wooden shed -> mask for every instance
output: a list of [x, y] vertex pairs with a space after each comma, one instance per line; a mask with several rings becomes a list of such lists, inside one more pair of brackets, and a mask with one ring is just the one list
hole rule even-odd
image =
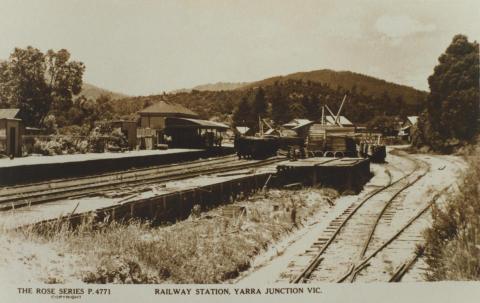
[[11, 108], [13, 109], [0, 109], [0, 153], [9, 156], [17, 156], [17, 157], [22, 155], [22, 137], [23, 129], [22, 120], [17, 117], [19, 109]]

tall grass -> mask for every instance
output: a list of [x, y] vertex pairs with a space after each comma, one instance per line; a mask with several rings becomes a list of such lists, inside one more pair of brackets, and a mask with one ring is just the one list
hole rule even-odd
[[476, 145], [469, 153], [467, 157], [469, 167], [460, 181], [459, 192], [449, 197], [446, 204], [433, 209], [433, 226], [426, 231], [426, 245], [425, 250], [427, 263], [429, 267], [426, 278], [431, 281], [450, 280], [480, 280], [480, 146]]
[[[47, 242], [55, 247], [56, 251], [81, 256], [83, 261], [79, 266], [78, 277], [85, 282], [98, 283], [218, 283], [237, 277], [240, 272], [249, 268], [251, 259], [279, 239], [294, 229], [317, 210], [328, 206], [327, 199], [336, 198], [337, 193], [326, 189], [314, 189], [315, 195], [309, 190], [299, 191], [292, 195], [291, 191], [271, 191], [267, 194], [257, 194], [236, 204], [246, 207], [244, 216], [230, 217], [223, 215], [223, 206], [181, 222], [168, 226], [153, 227], [147, 222], [133, 221], [123, 224], [114, 222], [102, 225], [93, 225], [87, 222], [74, 229], [62, 224], [53, 224], [37, 231], [29, 230], [23, 231], [31, 240]], [[294, 223], [291, 214], [294, 209], [296, 214]]]

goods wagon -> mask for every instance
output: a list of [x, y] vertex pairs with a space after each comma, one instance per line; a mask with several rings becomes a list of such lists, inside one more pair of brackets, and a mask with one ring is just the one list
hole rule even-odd
[[299, 137], [291, 137], [269, 136], [258, 137], [250, 136], [240, 136], [235, 138], [234, 143], [234, 147], [239, 158], [247, 158], [258, 159], [267, 158], [276, 155], [280, 149], [288, 150], [291, 148], [297, 148], [299, 149], [304, 148], [304, 139]]

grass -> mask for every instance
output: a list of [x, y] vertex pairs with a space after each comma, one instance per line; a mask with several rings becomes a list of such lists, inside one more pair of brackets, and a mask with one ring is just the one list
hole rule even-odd
[[425, 232], [426, 241], [425, 250], [426, 261], [429, 267], [426, 276], [429, 281], [454, 280], [480, 280], [480, 182], [480, 144], [471, 148], [466, 157], [469, 167], [459, 182], [459, 192], [448, 197], [447, 202], [441, 206], [434, 207], [432, 212], [433, 226]]
[[[222, 206], [204, 213], [193, 213], [190, 219], [168, 226], [152, 227], [149, 222], [131, 221], [126, 224], [114, 223], [95, 225], [86, 222], [74, 230], [64, 224], [53, 224], [41, 230], [23, 230], [22, 236], [25, 240], [49, 245], [60, 255], [74, 255], [78, 260], [75, 275], [81, 280], [88, 283], [220, 283], [237, 277], [239, 273], [249, 268], [252, 259], [287, 234], [300, 226], [317, 211], [329, 207], [327, 200], [336, 198], [338, 194], [334, 190], [324, 189], [310, 189], [295, 191], [272, 190], [266, 193], [259, 193], [235, 204], [246, 208], [243, 216], [231, 217], [224, 215], [224, 209], [229, 206]], [[62, 278], [49, 277], [49, 282], [62, 281]]]

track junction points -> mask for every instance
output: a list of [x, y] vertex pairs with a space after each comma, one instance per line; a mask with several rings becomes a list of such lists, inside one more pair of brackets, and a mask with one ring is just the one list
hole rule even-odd
[[432, 204], [441, 202], [446, 193], [450, 186], [450, 180], [464, 168], [464, 164], [458, 162], [456, 157], [448, 156], [409, 155], [399, 150], [389, 154], [389, 163], [382, 165], [372, 165], [374, 176], [358, 196], [345, 196], [338, 199], [330, 211], [318, 214], [312, 222], [289, 239], [288, 243], [270, 248], [276, 250], [279, 256], [268, 259], [258, 257], [254, 269], [243, 277], [239, 282], [252, 283], [273, 283], [277, 282], [298, 283], [371, 281], [399, 281], [403, 279], [412, 280], [408, 275], [415, 275], [414, 281], [421, 281], [421, 269], [415, 265], [422, 262], [420, 254], [421, 249], [417, 248], [423, 241], [422, 232], [430, 223], [429, 211]]

